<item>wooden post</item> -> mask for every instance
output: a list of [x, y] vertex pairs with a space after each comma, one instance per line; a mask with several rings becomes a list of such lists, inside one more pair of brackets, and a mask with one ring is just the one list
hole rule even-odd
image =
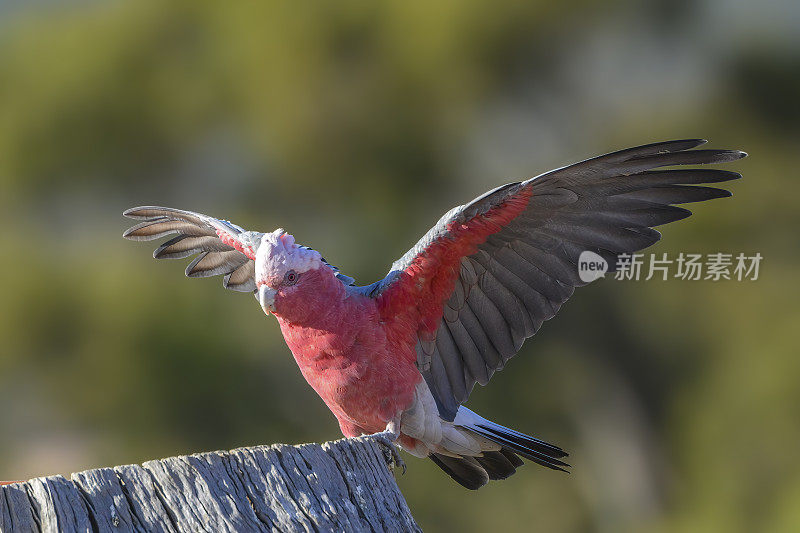
[[132, 465], [103, 468], [72, 474], [69, 480], [60, 475], [0, 486], [0, 532], [138, 532], [361, 531], [419, 531], [389, 467], [382, 449], [370, 439], [358, 438], [318, 444], [261, 446], [175, 457]]

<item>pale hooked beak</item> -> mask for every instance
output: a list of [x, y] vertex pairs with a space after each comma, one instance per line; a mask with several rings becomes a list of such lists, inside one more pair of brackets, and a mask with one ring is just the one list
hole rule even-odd
[[262, 308], [266, 314], [270, 314], [270, 312], [274, 312], [274, 300], [276, 291], [266, 285], [261, 285], [258, 290], [258, 294], [257, 298]]

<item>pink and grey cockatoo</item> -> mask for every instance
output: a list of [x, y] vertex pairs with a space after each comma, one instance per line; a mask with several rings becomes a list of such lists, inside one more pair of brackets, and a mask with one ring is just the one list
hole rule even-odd
[[578, 257], [589, 250], [604, 258], [614, 272], [619, 254], [643, 250], [662, 237], [653, 227], [688, 217], [692, 212], [675, 205], [729, 196], [728, 190], [697, 185], [739, 179], [738, 173], [713, 169], [659, 169], [666, 166], [731, 162], [747, 155], [740, 151], [698, 149], [704, 140], [678, 140], [640, 146], [597, 157], [518, 182], [503, 185], [447, 212], [421, 240], [393, 264], [386, 278], [367, 286], [358, 286], [313, 249], [300, 245], [282, 228], [269, 233], [249, 231], [227, 221], [184, 210], [160, 207], [134, 207], [123, 214], [143, 221], [123, 233], [130, 240], [150, 240], [178, 233], [155, 250], [154, 258], [182, 258], [198, 254], [185, 271], [189, 278], [222, 275], [225, 288], [254, 293], [265, 314], [274, 315], [302, 374], [334, 414], [345, 437], [373, 434], [377, 440], [397, 444], [415, 457], [429, 457], [464, 488], [477, 489], [492, 479], [505, 479], [523, 464], [521, 457], [556, 470], [566, 469], [565, 452], [559, 447], [485, 419], [462, 405], [477, 382], [483, 385], [519, 351], [526, 338], [533, 336], [583, 282], [579, 276]]

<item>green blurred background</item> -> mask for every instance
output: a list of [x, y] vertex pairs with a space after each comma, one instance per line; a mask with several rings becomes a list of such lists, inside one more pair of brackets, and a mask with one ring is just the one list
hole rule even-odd
[[570, 476], [528, 465], [512, 478], [472, 493], [456, 485], [430, 462], [408, 458], [409, 472], [398, 480], [416, 518], [427, 531], [799, 531], [800, 527], [800, 323], [797, 270], [800, 261], [797, 159], [800, 136], [800, 6], [797, 2], [689, 1], [470, 2], [401, 0], [382, 3], [270, 3], [58, 0], [0, 1], [0, 276], [0, 479], [19, 479], [193, 452], [275, 442], [321, 441], [340, 437], [336, 422], [300, 375], [273, 322], [266, 319], [252, 296], [223, 291], [220, 280], [188, 280], [178, 262], [153, 262], [152, 247], [123, 241], [123, 209], [145, 203], [199, 210], [261, 231], [283, 226], [362, 283], [374, 282], [446, 210], [496, 185], [611, 150], [658, 140], [698, 136], [712, 139], [711, 147], [744, 149], [751, 157], [729, 166], [747, 177], [730, 185], [735, 197], [695, 207], [696, 216], [668, 228], [653, 252], [760, 252], [764, 257], [758, 282], [602, 281], [580, 291], [488, 388], [476, 390], [468, 405], [485, 416], [559, 444], [572, 452]]

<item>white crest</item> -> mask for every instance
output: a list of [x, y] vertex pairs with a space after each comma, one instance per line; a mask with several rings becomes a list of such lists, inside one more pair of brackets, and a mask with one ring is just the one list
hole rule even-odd
[[280, 228], [271, 233], [267, 233], [262, 236], [260, 245], [257, 250], [255, 264], [257, 280], [263, 280], [269, 275], [279, 274], [291, 270], [300, 273], [319, 268], [323, 263], [320, 253], [312, 249], [301, 246], [295, 243], [294, 237]]

